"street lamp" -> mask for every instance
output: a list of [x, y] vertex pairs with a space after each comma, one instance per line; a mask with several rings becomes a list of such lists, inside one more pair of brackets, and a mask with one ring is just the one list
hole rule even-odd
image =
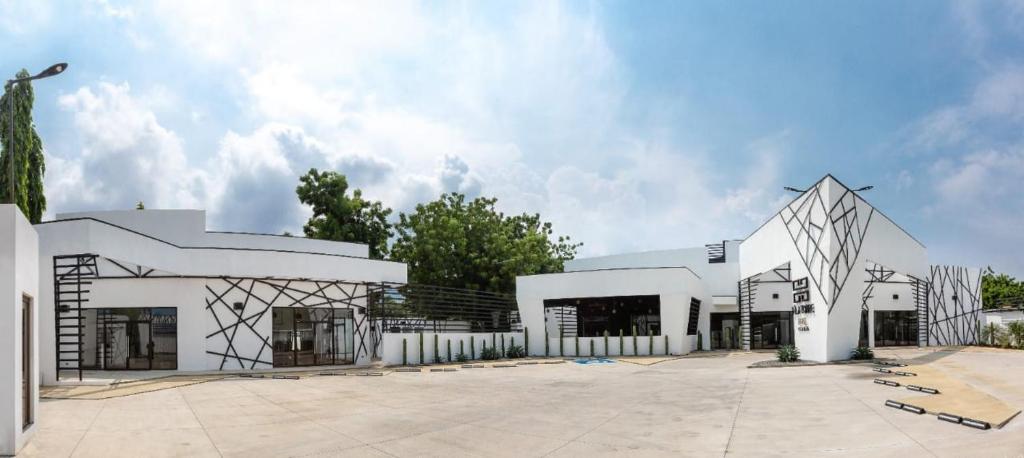
[[9, 119], [10, 129], [9, 148], [8, 152], [9, 164], [9, 203], [16, 204], [15, 193], [15, 168], [14, 135], [15, 131], [14, 126], [14, 115], [15, 117], [14, 104], [15, 95], [14, 88], [14, 84], [55, 76], [65, 71], [68, 66], [68, 63], [59, 63], [53, 65], [33, 76], [18, 78], [7, 80], [5, 87], [9, 94], [9, 111], [10, 115]]

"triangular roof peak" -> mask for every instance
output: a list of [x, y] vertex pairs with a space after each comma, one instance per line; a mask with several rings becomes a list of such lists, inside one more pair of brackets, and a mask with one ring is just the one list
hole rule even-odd
[[[844, 183], [830, 173], [826, 174], [809, 186], [788, 202], [771, 217], [767, 219], [745, 238], [742, 240], [745, 240], [765, 226], [769, 222], [778, 216], [783, 210], [813, 191], [824, 182], [831, 180], [843, 190], [853, 194], [855, 200], [859, 200], [863, 204], [872, 209], [880, 215], [894, 224], [898, 228], [923, 247], [925, 245], [896, 223], [890, 218], [865, 199], [859, 194], [860, 190], [855, 190]], [[833, 198], [837, 199], [841, 197], [837, 195]]]

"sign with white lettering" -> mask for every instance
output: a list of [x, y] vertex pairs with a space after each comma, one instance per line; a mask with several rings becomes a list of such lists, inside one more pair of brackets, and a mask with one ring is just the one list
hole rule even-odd
[[808, 277], [803, 277], [792, 281], [793, 291], [793, 304], [792, 311], [793, 315], [797, 316], [797, 329], [801, 331], [809, 331], [809, 326], [806, 314], [813, 314], [815, 310], [814, 305], [811, 301]]

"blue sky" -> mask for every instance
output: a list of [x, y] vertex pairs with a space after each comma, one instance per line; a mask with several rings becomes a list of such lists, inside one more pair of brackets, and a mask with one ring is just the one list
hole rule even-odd
[[293, 197], [297, 177], [311, 167], [338, 169], [366, 194], [402, 212], [447, 190], [498, 197], [502, 210], [539, 212], [561, 232], [585, 243], [583, 255], [679, 247], [744, 237], [787, 201], [782, 186], [806, 186], [829, 172], [851, 186], [875, 185], [864, 197], [929, 246], [932, 262], [986, 265], [1024, 277], [1024, 201], [1019, 188], [1024, 171], [1024, 2], [494, 2], [349, 4], [306, 2], [291, 8], [280, 2], [28, 2], [0, 0], [0, 73], [41, 69], [58, 60], [71, 63], [68, 73], [36, 84], [36, 120], [47, 150], [49, 212], [130, 208], [140, 199], [151, 208], [207, 208], [212, 229], [297, 233], [309, 212]]

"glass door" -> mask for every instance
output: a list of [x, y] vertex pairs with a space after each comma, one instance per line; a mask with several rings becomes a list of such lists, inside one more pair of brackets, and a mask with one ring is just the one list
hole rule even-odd
[[315, 333], [313, 323], [310, 317], [310, 310], [302, 308], [293, 308], [294, 316], [295, 330], [293, 336], [294, 341], [293, 348], [295, 352], [295, 364], [299, 366], [308, 366], [316, 364], [314, 352]]
[[294, 341], [294, 333], [295, 329], [294, 320], [294, 311], [290, 308], [278, 307], [274, 307], [272, 311], [273, 320], [272, 327], [273, 367], [286, 367], [295, 366]]
[[103, 340], [102, 343], [103, 369], [114, 370], [121, 370], [128, 369], [128, 323], [125, 321], [112, 321], [108, 315], [105, 319], [102, 325]]
[[353, 326], [352, 311], [348, 309], [274, 307], [273, 312], [273, 338], [274, 358], [273, 363], [275, 367], [285, 367], [341, 364], [353, 362], [352, 346], [353, 338]]
[[151, 337], [151, 323], [147, 321], [132, 321], [127, 324], [128, 334], [128, 353], [127, 368], [134, 370], [148, 370], [152, 369], [153, 344]]

